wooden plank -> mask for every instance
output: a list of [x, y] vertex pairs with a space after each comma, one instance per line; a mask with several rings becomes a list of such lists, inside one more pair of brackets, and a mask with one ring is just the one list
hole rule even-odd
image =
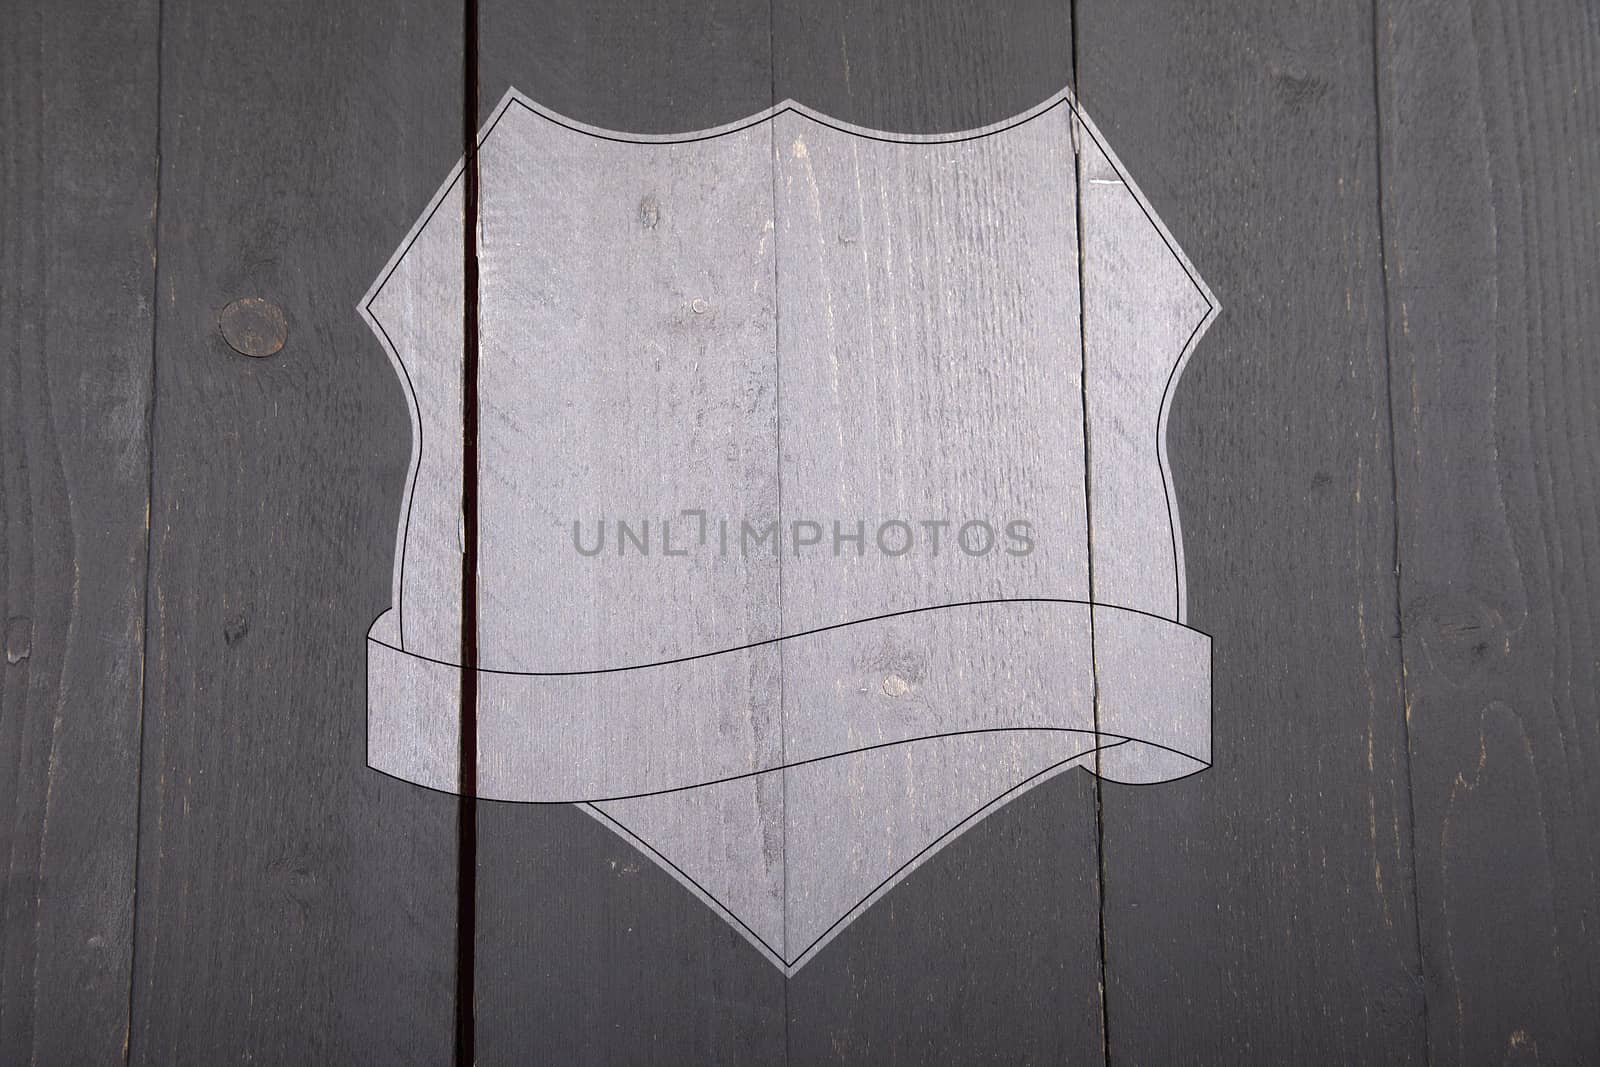
[[[1064, 775], [970, 830], [858, 918], [789, 981], [689, 891], [620, 839], [565, 809], [480, 805], [478, 992], [480, 1058], [770, 1062], [787, 1057], [786, 1039], [797, 1059], [925, 1058], [958, 1049], [1044, 1059], [1099, 1054], [1093, 788], [1083, 775]], [[637, 134], [701, 130], [742, 119], [788, 96], [846, 121], [894, 131], [954, 131], [1012, 118], [1067, 84], [1070, 35], [1065, 4], [1022, 5], [993, 19], [956, 6], [922, 12], [906, 34], [889, 12], [862, 18], [846, 6], [783, 10], [769, 32], [763, 4], [744, 11], [608, 10], [489, 3], [483, 10], [482, 112], [486, 118], [507, 88], [519, 89], [539, 105], [593, 126]], [[485, 280], [513, 281], [493, 264], [496, 235], [509, 233], [486, 199]], [[645, 214], [662, 227], [687, 208], [663, 193]], [[1070, 225], [1073, 175], [1070, 148], [1064, 153], [1061, 189]], [[638, 292], [642, 315], [653, 305], [647, 285]], [[624, 248], [633, 238], [620, 233], [607, 248]], [[768, 48], [776, 49], [777, 75], [766, 66]], [[879, 198], [898, 201], [886, 178]], [[1057, 255], [1074, 255], [1071, 236]]]
[[[772, 1063], [784, 1060], [784, 976], [728, 920], [608, 826], [575, 806], [481, 802], [478, 807], [476, 994], [478, 1060], [482, 1063]], [[512, 88], [540, 107], [590, 126], [632, 134], [665, 134], [714, 128], [759, 112], [772, 102], [768, 4], [737, 0], [713, 4], [483, 0], [480, 6], [480, 104], [485, 120]], [[646, 285], [635, 325], [597, 312], [607, 290], [594, 261], [578, 260], [570, 247], [550, 252], [572, 260], [565, 298], [580, 303], [545, 326], [558, 331], [564, 322], [612, 321], [615, 338], [596, 337], [576, 349], [620, 357], [644, 344], [716, 343], [661, 321], [665, 289]], [[606, 214], [604, 195], [573, 201], [574, 212], [591, 211], [591, 229], [619, 220], [633, 229], [616, 233], [616, 251], [626, 257], [636, 238], [654, 242], [664, 280], [675, 277], [673, 252], [695, 235], [679, 232], [676, 188], [692, 186], [696, 176], [664, 169], [653, 201], [644, 185], [627, 211]], [[521, 287], [514, 262], [494, 258], [498, 238], [510, 238], [512, 221], [486, 215], [484, 283]], [[663, 506], [690, 507], [667, 490], [703, 486], [718, 500], [736, 489], [694, 470], [659, 472]], [[638, 172], [622, 155], [598, 176], [608, 189]], [[484, 587], [486, 610], [494, 610], [510, 589], [505, 571]], [[571, 603], [602, 617], [616, 598], [584, 596]], [[487, 324], [485, 358], [517, 356], [494, 348], [495, 323]], [[501, 463], [482, 484], [504, 493], [496, 480], [516, 474]], [[707, 394], [716, 426], [732, 410]], [[543, 274], [531, 257], [520, 277], [531, 282]], [[511, 546], [490, 546], [485, 562], [504, 557]], [[648, 642], [650, 631], [630, 622], [629, 635]], [[543, 653], [557, 658], [568, 641], [552, 643]], [[713, 317], [689, 312], [690, 321], [708, 327]], [[597, 408], [592, 426], [603, 433], [607, 420]], [[689, 272], [727, 270], [707, 261]], [[558, 373], [585, 374], [581, 361]], [[738, 626], [736, 609], [722, 621]]]
[[1600, 374], [1593, 346], [1600, 333], [1600, 140], [1600, 10], [1574, 0], [1545, 4], [1378, 4], [1385, 242], [1391, 318], [1406, 687], [1416, 811], [1417, 864], [1432, 1056], [1449, 1062], [1593, 1062], [1600, 1059], [1600, 903], [1600, 794], [1592, 762], [1600, 747], [1600, 514]]
[[480, 118], [487, 119], [507, 89], [518, 89], [544, 108], [596, 127], [636, 134], [667, 134], [710, 129], [747, 118], [773, 103], [770, 0], [652, 0], [646, 5], [623, 0], [536, 0], [478, 0], [480, 36], [479, 72]]
[[11, 1063], [104, 1063], [120, 1059], [125, 1045], [132, 943], [141, 667], [143, 653], [157, 110], [155, 2], [77, 4], [58, 10], [7, 5], [0, 55], [0, 344], [5, 348], [0, 405], [0, 600], [5, 660], [0, 665], [0, 804], [5, 810], [0, 897], [0, 1061]]
[[1063, 0], [1010, 0], [979, 6], [944, 0], [913, 4], [853, 4], [843, 0], [777, 0], [773, 7], [773, 57], [777, 99], [792, 99], [828, 116], [872, 130], [927, 134], [971, 130], [1024, 114], [1072, 82], [1072, 6]]
[[1424, 1058], [1400, 686], [1378, 218], [1370, 11], [1347, 5], [1080, 1], [1076, 9], [1081, 99], [1217, 296], [1223, 311], [1193, 357], [1173, 403], [1168, 444], [1185, 538], [1189, 622], [1213, 636], [1214, 767], [1185, 781], [1146, 788], [1103, 787], [1108, 1054], [1114, 1062], [1409, 1062]]
[[[461, 152], [463, 76], [459, 4], [416, 4], [395, 15], [346, 1], [314, 5], [270, 2], [253, 4], [167, 3], [163, 12], [160, 309], [156, 362], [151, 644], [147, 675], [137, 932], [130, 1059], [137, 1062], [446, 1062], [451, 1056], [454, 971], [455, 799], [381, 776], [366, 766], [364, 689], [367, 627], [389, 604], [395, 522], [411, 448], [410, 417], [391, 365], [355, 305]], [[260, 361], [236, 354], [219, 331], [219, 312], [239, 298], [260, 298], [283, 310], [287, 334], [282, 350]]]
[[[966, 1061], [1081, 1062], [1101, 1057], [1094, 785], [1087, 774], [1068, 772], [1052, 779], [977, 822], [869, 908], [791, 979], [788, 993], [789, 1043], [794, 1062], [907, 1063]], [[981, 128], [1025, 113], [1070, 83], [1072, 27], [1067, 3], [873, 5], [782, 2], [775, 7], [774, 56], [778, 94], [847, 124], [895, 133], [936, 134]], [[902, 189], [885, 173], [875, 179], [865, 152], [857, 232], [841, 225], [841, 240], [881, 238], [898, 204], [923, 200], [925, 236], [900, 218], [899, 242], [926, 251], [927, 313], [901, 306], [906, 335], [926, 331], [926, 344], [959, 364], [962, 357], [937, 325], [940, 272], [961, 269], [940, 244], [969, 229], [1001, 245], [1013, 198], [1042, 213], [1034, 227], [1041, 236], [1061, 221], [1017, 190], [989, 199], [982, 224], [963, 216], [961, 182], [974, 163], [952, 170], [943, 196], [906, 173]], [[842, 320], [861, 326], [861, 345], [878, 329], [877, 364], [852, 374], [851, 389], [871, 393], [871, 379], [892, 377], [896, 360], [916, 359], [888, 343], [894, 326], [847, 310], [877, 284], [885, 307], [894, 304], [870, 268], [849, 269], [842, 257], [832, 284]], [[1003, 302], [991, 311], [972, 305], [962, 317], [984, 362], [1005, 365], [1005, 348], [994, 348], [1020, 311]], [[902, 481], [915, 485], [925, 474], [916, 465], [962, 462], [933, 442], [900, 455]], [[784, 298], [823, 300], [817, 286], [785, 286], [785, 268], [802, 278], [806, 261], [792, 245], [780, 246], [780, 284]], [[1063, 258], [1076, 259], [1068, 221], [1068, 247], [1023, 244], [1013, 254], [1038, 256], [1038, 274]], [[1037, 477], [1014, 447], [988, 459], [1013, 477], [1018, 491]], [[1070, 213], [1074, 178], [1069, 151], [1057, 190]], [[1016, 429], [968, 423], [975, 440]], [[973, 488], [956, 474], [947, 486], [951, 503]], [[870, 436], [874, 423], [857, 415], [851, 432]], [[1005, 185], [1006, 166], [990, 161], [985, 170]], [[1047, 178], [1032, 174], [1018, 181], [1034, 189]], [[804, 308], [781, 321], [806, 323]], [[805, 433], [804, 417], [784, 421]], [[913, 265], [896, 260], [891, 269], [902, 273]], [[905, 384], [906, 406], [916, 390]]]

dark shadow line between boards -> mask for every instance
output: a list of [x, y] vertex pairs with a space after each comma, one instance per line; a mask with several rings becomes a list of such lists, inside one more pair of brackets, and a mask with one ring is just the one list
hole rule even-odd
[[[477, 126], [481, 74], [479, 60], [480, 18], [478, 0], [463, 0], [462, 21], [463, 53], [462, 121], [463, 229], [461, 244], [463, 292], [462, 327], [462, 549], [459, 574], [461, 596], [460, 651], [465, 667], [459, 676], [457, 842], [455, 1056], [458, 1067], [472, 1067], [476, 1062], [476, 974], [478, 827], [477, 823], [478, 697], [479, 513], [478, 509], [480, 309], [478, 238], [480, 203]], [[419, 432], [417, 469], [411, 473], [413, 500], [421, 461], [420, 435], [421, 405], [415, 407]], [[402, 552], [409, 538], [409, 503]]]

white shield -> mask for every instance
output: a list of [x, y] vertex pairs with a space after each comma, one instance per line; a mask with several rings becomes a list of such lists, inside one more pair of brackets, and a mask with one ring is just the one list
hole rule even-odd
[[[994, 128], [928, 138], [851, 129], [792, 102], [727, 128], [673, 137], [629, 136], [568, 121], [511, 92], [480, 135], [478, 790], [485, 799], [581, 803], [719, 910], [776, 964], [791, 972], [920, 862], [996, 806], [1073, 765], [1128, 784], [1172, 780], [1210, 765], [1210, 640], [1184, 624], [1183, 541], [1164, 448], [1167, 408], [1188, 355], [1217, 305], [1094, 128], [1064, 95]], [[458, 776], [462, 459], [462, 198], [459, 166], [361, 303], [407, 388], [416, 434], [397, 541], [393, 604], [369, 633], [369, 760], [374, 769], [447, 791]]]

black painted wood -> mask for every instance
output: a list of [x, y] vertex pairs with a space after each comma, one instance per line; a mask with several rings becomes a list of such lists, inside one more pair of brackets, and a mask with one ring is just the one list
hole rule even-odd
[[[1188, 781], [1144, 789], [1103, 786], [1104, 856], [1096, 855], [1093, 780], [1066, 774], [991, 816], [908, 878], [788, 982], [677, 882], [576, 808], [479, 804], [476, 1002], [480, 1062], [1586, 1062], [1600, 1057], [1596, 787], [1597, 417], [1600, 18], [1583, 2], [1340, 5], [1092, 0], [991, 9], [842, 4], [584, 5], [483, 0], [482, 109], [513, 84], [555, 109], [599, 125], [658, 132], [715, 126], [789, 96], [864, 126], [933, 131], [1015, 114], [1071, 78], [1074, 28], [1081, 98], [1224, 305], [1175, 402], [1171, 448], [1185, 526], [1193, 623], [1215, 636], [1216, 767]], [[455, 976], [455, 802], [365, 768], [362, 634], [385, 604], [409, 428], [400, 389], [353, 306], [461, 150], [461, 5], [201, 4], [151, 4], [6, 12], [0, 231], [0, 575], [0, 792], [6, 863], [0, 901], [0, 1060], [7, 1062], [449, 1062]], [[264, 360], [236, 355], [217, 329], [222, 306], [251, 295], [285, 310], [287, 345]], [[1107, 1034], [1100, 1032], [1099, 932], [1104, 909]]]
[[[463, 70], [459, 5], [419, 3], [386, 12], [356, 2], [217, 4], [166, 0], [163, 8], [160, 221], [149, 653], [147, 663], [131, 1060], [138, 1063], [448, 1063], [454, 984], [455, 799], [377, 775], [365, 766], [364, 631], [389, 601], [394, 532], [411, 435], [404, 400], [383, 351], [356, 314], [356, 303], [460, 153]], [[236, 355], [218, 331], [218, 311], [238, 297], [261, 297], [282, 308], [287, 322], [287, 345], [265, 360]]]
[[7, 4], [0, 41], [0, 549], [0, 865], [0, 1063], [105, 1063], [121, 1058], [128, 1015], [144, 598], [156, 167], [156, 3], [83, 3], [53, 11]]
[[1072, 770], [989, 814], [902, 882], [789, 982], [790, 1061], [797, 1064], [1096, 1063], [1103, 1059], [1098, 939], [1094, 782], [1086, 773]]
[[942, 133], [969, 130], [1014, 118], [1070, 84], [1072, 76], [1072, 15], [1069, 0], [1011, 0], [981, 5], [945, 0], [918, 3], [773, 0], [773, 51], [778, 99], [792, 98], [825, 114], [866, 128], [903, 133]]
[[480, 33], [480, 117], [485, 120], [508, 88], [517, 87], [544, 107], [595, 126], [634, 133], [672, 133], [711, 128], [744, 118], [767, 107], [772, 99], [770, 0], [652, 0], [648, 5], [617, 0], [578, 3], [573, 0], [478, 0]]
[[1400, 675], [1378, 201], [1372, 16], [1364, 4], [1078, 1], [1080, 96], [1220, 299], [1223, 311], [1193, 358], [1173, 406], [1169, 445], [1185, 534], [1192, 624], [1214, 636], [1214, 766], [1201, 775], [1152, 789], [1104, 788], [1105, 929], [1110, 1061], [1122, 1063], [1420, 1062], [1425, 1057]]
[[1406, 684], [1416, 808], [1417, 863], [1432, 1050], [1437, 1062], [1600, 1062], [1600, 792], [1594, 768], [1600, 749], [1600, 483], [1600, 24], [1600, 12], [1590, 3], [1385, 3], [1378, 4], [1385, 241], [1390, 294]]

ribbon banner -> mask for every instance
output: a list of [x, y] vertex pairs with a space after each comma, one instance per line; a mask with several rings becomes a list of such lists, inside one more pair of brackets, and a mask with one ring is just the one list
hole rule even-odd
[[[1185, 624], [1183, 544], [1164, 438], [1168, 409], [1185, 362], [1218, 305], [1094, 128], [1065, 94], [995, 127], [942, 136], [903, 136], [849, 127], [792, 102], [726, 128], [675, 136], [637, 136], [582, 126], [510, 92], [480, 134], [477, 783], [482, 799], [581, 803], [723, 914], [778, 966], [791, 973], [918, 864], [1001, 803], [1075, 765], [1124, 784], [1170, 781], [1210, 766], [1210, 639]], [[413, 416], [413, 455], [398, 528], [392, 605], [368, 633], [368, 761], [378, 771], [451, 792], [459, 774], [462, 505], [463, 204], [459, 165], [360, 304], [404, 384]]]

